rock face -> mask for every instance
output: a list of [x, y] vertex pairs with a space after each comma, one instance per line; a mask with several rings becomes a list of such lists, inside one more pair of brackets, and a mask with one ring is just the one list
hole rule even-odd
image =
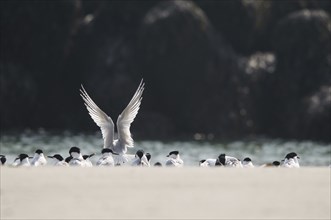
[[[44, 1], [17, 1], [1, 1], [0, 11], [1, 29], [1, 51], [0, 55], [1, 71], [1, 96], [0, 100], [1, 106], [7, 106], [1, 109], [1, 130], [8, 128], [18, 129], [27, 128], [33, 128], [41, 126], [48, 126], [56, 127], [61, 125], [61, 114], [53, 103], [60, 103], [67, 92], [64, 90], [70, 86], [63, 83], [64, 79], [68, 78], [63, 71], [64, 64], [70, 49], [71, 43], [71, 37], [75, 32], [79, 15], [79, 6], [76, 1], [69, 0], [69, 1], [64, 0], [48, 2]], [[62, 83], [62, 88], [57, 87]]]
[[329, 15], [323, 11], [315, 11], [301, 10], [303, 11], [293, 12], [279, 22], [275, 30], [274, 39], [274, 46], [277, 59], [277, 66], [275, 74], [275, 86], [270, 96], [275, 102], [275, 106], [277, 110], [274, 119], [278, 122], [280, 132], [282, 126], [284, 134], [301, 137], [310, 134], [304, 134], [303, 130], [307, 129], [301, 124], [305, 119], [307, 109], [303, 106], [303, 101], [310, 96], [318, 92], [322, 86], [327, 86], [331, 85], [331, 63], [330, 59], [331, 53], [331, 21]]
[[102, 1], [68, 0], [48, 2], [42, 1], [14, 1], [1, 1], [1, 51], [0, 55], [1, 79], [0, 95], [1, 113], [1, 130], [28, 128], [94, 130], [78, 94], [79, 87], [82, 83], [95, 101], [112, 117], [116, 117], [128, 102], [142, 77], [147, 85], [142, 108], [132, 128], [134, 133], [146, 138], [163, 138], [183, 136], [216, 137], [235, 138], [253, 135], [265, 135], [273, 137], [311, 139], [330, 141], [330, 113], [331, 61], [331, 26], [330, 22], [331, 2], [310, 0], [286, 1], [252, 1], [248, 0], [216, 1], [197, 0], [193, 1]]
[[331, 20], [329, 15], [323, 11], [314, 11], [304, 10], [292, 13], [280, 21], [276, 28], [274, 38], [274, 48], [278, 61], [277, 70], [278, 74], [277, 75], [280, 79], [292, 84], [292, 88], [288, 87], [300, 97], [307, 95], [319, 88], [320, 85], [330, 80], [330, 61], [328, 56], [331, 54]]
[[303, 107], [305, 110], [302, 119], [302, 129], [299, 130], [302, 132], [302, 136], [296, 135], [302, 138], [309, 136], [318, 140], [327, 140], [326, 137], [330, 136], [331, 127], [331, 123], [326, 123], [331, 121], [331, 85], [327, 86], [323, 86], [317, 91], [313, 95], [309, 96], [304, 100]]
[[[209, 132], [220, 129], [219, 125], [222, 120], [228, 124], [232, 124], [227, 116], [233, 109], [237, 103], [236, 99], [230, 100], [231, 96], [236, 95], [236, 87], [238, 75], [236, 56], [233, 51], [222, 39], [220, 35], [216, 33], [203, 11], [192, 2], [188, 1], [167, 1], [159, 4], [150, 10], [144, 17], [140, 32], [136, 59], [139, 69], [149, 82], [149, 89], [153, 95], [151, 103], [159, 103], [154, 106], [150, 106], [152, 111], [160, 112], [173, 122], [176, 133], [183, 131], [190, 133], [202, 130]], [[223, 88], [227, 88], [225, 94]]]

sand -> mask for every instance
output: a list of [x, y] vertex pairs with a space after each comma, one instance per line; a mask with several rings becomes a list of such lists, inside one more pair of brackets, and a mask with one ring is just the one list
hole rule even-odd
[[133, 168], [129, 167], [117, 168], [58, 168], [54, 167], [32, 168], [15, 168], [1, 167], [1, 219], [330, 219], [330, 168], [308, 168], [292, 169], [262, 168], [248, 169], [202, 168]]

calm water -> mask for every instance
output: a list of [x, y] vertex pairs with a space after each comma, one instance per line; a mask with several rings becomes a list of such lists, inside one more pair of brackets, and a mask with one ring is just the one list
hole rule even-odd
[[[197, 166], [199, 160], [209, 158], [216, 158], [221, 152], [242, 159], [245, 157], [250, 157], [256, 165], [283, 159], [286, 154], [292, 151], [296, 151], [301, 158], [300, 163], [303, 166], [329, 166], [331, 163], [331, 143], [320, 143], [308, 141], [286, 141], [278, 139], [260, 139], [247, 141], [237, 140], [226, 142], [188, 141], [155, 141], [141, 140], [135, 142], [135, 148], [129, 149], [128, 153], [134, 154], [138, 149], [142, 149], [152, 154], [152, 163], [159, 162], [163, 163], [167, 160], [166, 155], [173, 150], [179, 150], [182, 158], [187, 166]], [[84, 154], [97, 153], [92, 159], [94, 163], [98, 158], [103, 145], [103, 141], [100, 133], [92, 134], [72, 134], [68, 132], [61, 134], [51, 134], [44, 132], [35, 133], [31, 132], [27, 132], [17, 135], [1, 135], [0, 146], [0, 154], [5, 154], [10, 164], [19, 153], [26, 153], [32, 156], [35, 150], [39, 148], [43, 150], [46, 155], [52, 155], [59, 152], [64, 157], [68, 156], [68, 151], [71, 146], [79, 146]]]

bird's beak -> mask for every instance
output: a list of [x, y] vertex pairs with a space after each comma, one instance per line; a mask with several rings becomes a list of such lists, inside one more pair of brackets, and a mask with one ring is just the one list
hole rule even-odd
[[118, 153], [112, 152], [113, 155], [120, 155]]
[[299, 158], [301, 157], [297, 156], [298, 159], [301, 159]]
[[169, 155], [165, 156], [167, 157], [171, 156]]
[[95, 153], [93, 153], [88, 156], [91, 157], [95, 155]]
[[49, 158], [53, 158], [53, 156], [46, 156]]

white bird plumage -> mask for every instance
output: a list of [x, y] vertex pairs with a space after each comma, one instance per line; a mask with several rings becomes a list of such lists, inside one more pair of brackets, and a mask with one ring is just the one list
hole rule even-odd
[[34, 166], [42, 166], [47, 164], [47, 161], [44, 155], [42, 150], [38, 149], [37, 151], [36, 149], [34, 156], [31, 161], [31, 165]]
[[214, 167], [216, 163], [217, 159], [204, 159], [206, 160], [201, 160], [199, 164], [200, 167]]
[[242, 163], [243, 168], [254, 168], [254, 166], [252, 160], [248, 157], [244, 158], [244, 159]]
[[70, 165], [66, 162], [65, 161], [63, 157], [59, 154], [55, 154], [54, 156], [48, 156], [48, 158], [52, 158], [54, 162], [53, 165], [56, 166], [68, 166]]
[[282, 167], [291, 168], [300, 168], [299, 161], [297, 160], [301, 158], [294, 152], [290, 152], [292, 153], [288, 153], [285, 157], [284, 161], [282, 165]]
[[144, 151], [142, 150], [138, 150], [135, 155], [135, 159], [132, 160], [131, 165], [132, 166], [146, 167], [150, 167], [150, 164], [146, 155]]
[[75, 146], [73, 147], [71, 147], [69, 151], [69, 154], [72, 158], [69, 162], [68, 164], [71, 166], [74, 166], [85, 167], [86, 164], [84, 159], [81, 153], [80, 148], [79, 148]]
[[166, 156], [170, 158], [166, 161], [165, 165], [168, 167], [183, 167], [184, 163], [182, 159], [180, 158], [179, 151], [172, 151]]
[[243, 167], [241, 161], [238, 159], [234, 157], [225, 155], [226, 154], [220, 154], [216, 162], [215, 166], [233, 167], [241, 168]]
[[111, 167], [115, 166], [115, 163], [113, 157], [114, 151], [113, 153], [112, 149], [108, 148], [103, 148], [101, 152], [102, 154], [101, 158], [97, 161], [96, 165], [99, 166], [111, 166]]
[[29, 160], [29, 156], [26, 154], [19, 154], [18, 158], [16, 158], [13, 164], [13, 166], [17, 166], [30, 167], [31, 165]]
[[99, 166], [113, 166], [115, 165], [114, 160], [112, 157], [113, 156], [108, 155], [108, 156], [105, 155], [103, 156], [97, 161], [96, 165]]
[[88, 159], [92, 157], [96, 154], [92, 153], [94, 154], [87, 155], [83, 155], [83, 157], [85, 165], [83, 166], [88, 167], [93, 167], [93, 165], [90, 159]]
[[117, 121], [117, 125], [118, 139], [114, 139], [114, 124], [112, 119], [96, 105], [94, 101], [90, 97], [87, 93], [83, 86], [80, 91], [86, 107], [91, 117], [96, 124], [100, 127], [102, 135], [104, 142], [103, 148], [108, 148], [112, 149], [116, 153], [117, 153], [122, 157], [114, 157], [114, 159], [120, 159], [125, 160], [119, 162], [126, 162], [130, 159], [126, 154], [128, 148], [134, 148], [134, 142], [130, 130], [131, 123], [133, 122], [137, 114], [141, 104], [142, 96], [144, 89], [144, 83], [142, 79], [135, 93], [129, 103], [126, 107], [118, 117]]

